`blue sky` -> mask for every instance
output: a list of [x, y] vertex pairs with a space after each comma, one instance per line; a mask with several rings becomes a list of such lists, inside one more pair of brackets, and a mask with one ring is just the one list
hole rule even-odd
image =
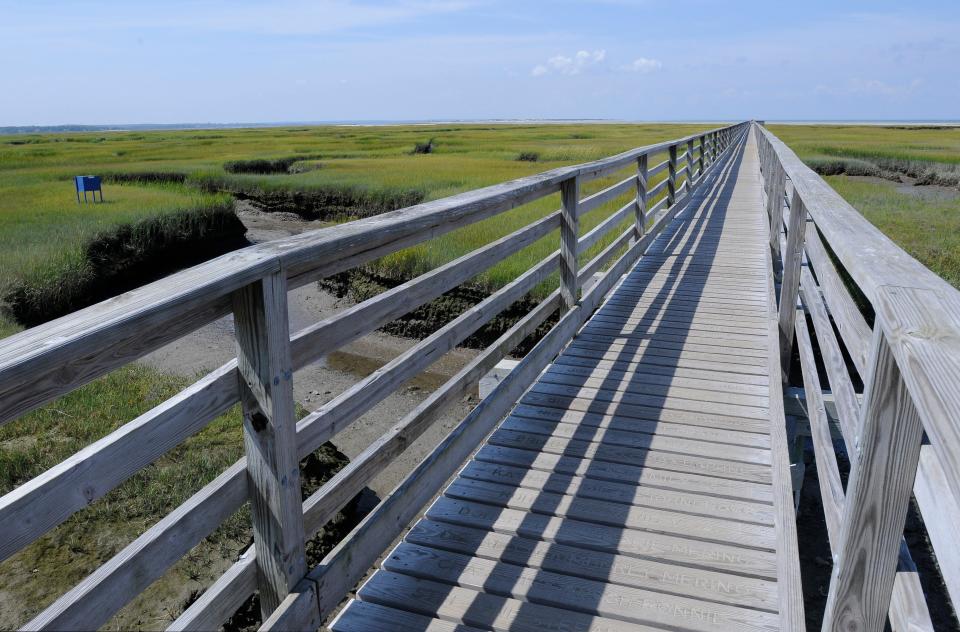
[[774, 119], [960, 119], [960, 5], [959, 1], [797, 0], [793, 2], [618, 0], [527, 2], [520, 0], [402, 0], [395, 2], [336, 0], [279, 0], [270, 3], [197, 1], [51, 2], [0, 2], [0, 62], [3, 72], [0, 124], [233, 122], [522, 118], [605, 118], [635, 120]]

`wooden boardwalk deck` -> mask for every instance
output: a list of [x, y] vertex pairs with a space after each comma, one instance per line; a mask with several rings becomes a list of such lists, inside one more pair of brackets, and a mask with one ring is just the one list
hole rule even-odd
[[337, 632], [412, 630], [781, 630], [778, 564], [797, 562], [778, 527], [778, 507], [791, 501], [782, 424], [778, 344], [767, 229], [754, 133], [660, 237], [435, 502], [330, 626]]

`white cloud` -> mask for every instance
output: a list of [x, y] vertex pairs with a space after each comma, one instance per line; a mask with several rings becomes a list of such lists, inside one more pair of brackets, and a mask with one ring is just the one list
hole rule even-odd
[[655, 72], [662, 68], [662, 63], [660, 60], [649, 58], [641, 57], [636, 59], [631, 63], [620, 67], [622, 70], [644, 74]]
[[532, 76], [541, 76], [551, 72], [556, 72], [566, 75], [578, 75], [593, 66], [601, 64], [606, 59], [606, 51], [601, 49], [592, 51], [580, 50], [571, 57], [560, 54], [548, 59], [545, 64], [539, 64], [530, 71]]

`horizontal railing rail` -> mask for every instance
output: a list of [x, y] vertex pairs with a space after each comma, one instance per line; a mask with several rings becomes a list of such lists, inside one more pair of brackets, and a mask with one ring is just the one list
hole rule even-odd
[[[6, 423], [226, 315], [234, 314], [238, 356], [172, 397], [0, 498], [0, 560], [9, 558], [146, 467], [236, 405], [243, 409], [245, 455], [26, 624], [29, 629], [99, 628], [249, 500], [255, 544], [171, 625], [171, 629], [215, 629], [256, 591], [267, 625], [306, 627], [329, 612], [502, 415], [657, 236], [683, 210], [706, 175], [748, 130], [743, 123], [624, 152], [598, 161], [558, 169], [369, 218], [239, 250], [99, 304], [0, 341], [0, 424]], [[559, 230], [559, 248], [458, 317], [302, 419], [296, 419], [291, 383], [294, 372], [464, 283]], [[287, 291], [559, 192], [561, 208], [493, 242], [295, 333], [288, 330]], [[550, 280], [559, 270], [560, 286], [306, 500], [302, 502], [296, 464], [518, 300]], [[559, 309], [559, 320], [507, 378], [315, 570], [306, 569], [304, 542], [313, 536], [432, 423], [445, 406], [461, 399], [490, 369]], [[631, 174], [583, 198], [580, 185], [629, 169]], [[580, 231], [583, 216], [608, 209], [592, 230]], [[665, 187], [648, 185], [666, 168]], [[678, 146], [687, 158], [681, 174], [676, 157]], [[650, 171], [651, 156], [667, 157]], [[583, 292], [586, 282], [603, 271], [603, 276]]]
[[[960, 408], [960, 292], [894, 244], [840, 196], [767, 129], [757, 126], [773, 253], [782, 261], [779, 313], [781, 356], [786, 374], [794, 344], [798, 351], [823, 505], [834, 563], [823, 630], [882, 630], [888, 618], [894, 632], [933, 629], [917, 570], [902, 534], [911, 494], [916, 500], [951, 600], [960, 605]], [[850, 458], [850, 476], [843, 488], [813, 347], [815, 339], [833, 398], [842, 442]], [[875, 316], [872, 325], [851, 292], [851, 284], [869, 303]], [[862, 398], [855, 390], [856, 377], [864, 384]]]

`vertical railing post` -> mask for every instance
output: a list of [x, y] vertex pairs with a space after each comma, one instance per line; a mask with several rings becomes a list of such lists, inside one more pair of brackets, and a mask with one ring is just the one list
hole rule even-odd
[[892, 594], [905, 520], [917, 470], [923, 433], [923, 427], [879, 321], [875, 326], [870, 370], [861, 411], [859, 442], [851, 456], [850, 476], [846, 491], [840, 540], [836, 552], [822, 628], [823, 632], [881, 632], [885, 626]]
[[796, 308], [801, 270], [807, 211], [798, 194], [794, 192], [790, 209], [786, 250], [783, 254], [783, 278], [781, 288], [779, 311], [780, 349], [783, 382], [788, 380], [792, 354]]
[[699, 139], [700, 147], [699, 166], [701, 178], [705, 170], [706, 164], [705, 160], [706, 152], [706, 136], [702, 135]]
[[645, 234], [646, 226], [646, 206], [648, 159], [647, 153], [637, 158], [637, 183], [634, 234], [635, 240], [639, 240]]
[[561, 182], [561, 235], [560, 251], [561, 255], [560, 270], [561, 275], [560, 290], [563, 310], [570, 310], [575, 306], [578, 300], [579, 289], [578, 278], [579, 271], [578, 252], [578, 243], [579, 221], [578, 213], [579, 193], [579, 175]]
[[768, 165], [770, 184], [768, 191], [768, 209], [770, 224], [770, 246], [774, 262], [780, 261], [782, 255], [781, 251], [780, 238], [783, 222], [783, 214], [784, 196], [786, 185], [786, 175], [778, 159], [772, 155], [768, 155]]
[[693, 163], [694, 139], [690, 139], [687, 143], [686, 180], [685, 187], [688, 191], [692, 190], [694, 173]]
[[667, 200], [668, 198], [667, 208], [671, 207], [675, 204], [676, 196], [677, 155], [677, 146], [672, 144], [669, 148], [668, 171], [668, 181], [667, 185], [668, 191]]
[[306, 575], [305, 545], [298, 452], [296, 442], [296, 422], [292, 386], [292, 367], [287, 306], [287, 286], [285, 274], [281, 269], [237, 291], [233, 298], [239, 379], [242, 408], [248, 484], [254, 541], [257, 551], [258, 588], [263, 619], [277, 608], [290, 589]]

